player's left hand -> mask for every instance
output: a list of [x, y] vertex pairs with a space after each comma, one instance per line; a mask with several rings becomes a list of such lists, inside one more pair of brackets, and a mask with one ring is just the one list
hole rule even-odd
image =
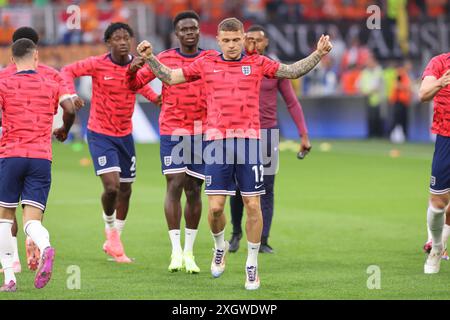
[[251, 40], [247, 38], [247, 35], [245, 35], [244, 40], [244, 44], [246, 52], [247, 53], [251, 55], [257, 53], [256, 50], [256, 42], [255, 40]]
[[130, 71], [134, 73], [138, 71], [141, 67], [142, 68], [145, 63], [145, 59], [142, 57], [135, 57], [132, 62], [130, 66]]
[[154, 100], [154, 104], [159, 107], [163, 106], [162, 105], [162, 95], [158, 95], [157, 99], [156, 100], [155, 102]]
[[319, 40], [317, 46], [317, 50], [322, 57], [329, 53], [332, 49], [333, 46], [332, 46], [329, 35], [322, 35]]
[[67, 139], [68, 135], [68, 133], [64, 127], [59, 127], [61, 128], [58, 128], [53, 131], [53, 135], [55, 136], [58, 141], [63, 142]]
[[305, 134], [305, 135], [302, 136], [300, 146], [300, 150], [297, 156], [299, 159], [303, 159], [310, 151], [312, 147], [309, 138], [309, 136]]

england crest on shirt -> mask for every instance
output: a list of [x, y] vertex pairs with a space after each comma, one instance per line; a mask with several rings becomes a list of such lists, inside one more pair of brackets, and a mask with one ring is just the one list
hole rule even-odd
[[172, 157], [170, 156], [165, 156], [164, 158], [164, 162], [165, 166], [170, 166], [172, 163]]
[[210, 186], [212, 183], [212, 176], [208, 175], [209, 176], [205, 176], [205, 180], [206, 186]]
[[106, 165], [107, 161], [106, 156], [102, 156], [98, 158], [98, 162], [101, 167], [102, 165], [102, 167]]
[[246, 76], [250, 75], [251, 73], [251, 66], [242, 66], [242, 73]]

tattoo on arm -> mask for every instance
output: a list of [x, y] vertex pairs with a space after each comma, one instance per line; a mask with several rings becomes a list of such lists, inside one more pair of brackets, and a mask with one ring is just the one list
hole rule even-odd
[[316, 51], [312, 53], [312, 54], [305, 58], [296, 62], [296, 63], [289, 65], [284, 64], [280, 64], [280, 66], [276, 74], [276, 77], [281, 78], [295, 79], [300, 77], [304, 75], [310, 71], [320, 62], [321, 58], [320, 54]]
[[155, 75], [158, 78], [162, 81], [168, 84], [171, 84], [172, 78], [172, 69], [169, 68], [164, 65], [153, 55], [152, 55], [147, 59], [148, 64]]

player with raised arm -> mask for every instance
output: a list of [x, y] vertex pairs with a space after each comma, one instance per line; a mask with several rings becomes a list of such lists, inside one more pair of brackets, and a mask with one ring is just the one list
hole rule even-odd
[[60, 103], [64, 111], [62, 127], [55, 130], [54, 134], [58, 140], [65, 141], [75, 118], [75, 108], [69, 95], [65, 94], [65, 88], [59, 83], [37, 71], [38, 61], [38, 53], [35, 43], [28, 39], [18, 39], [12, 46], [12, 56], [17, 68], [15, 73], [9, 77], [0, 79], [0, 104], [3, 116], [2, 121], [3, 131], [0, 143], [0, 164], [2, 169], [0, 173], [0, 259], [4, 272], [4, 285], [0, 287], [1, 292], [13, 292], [17, 290], [16, 280], [13, 268], [13, 254], [14, 250], [11, 230], [19, 201], [23, 208], [23, 221], [25, 234], [30, 237], [40, 250], [40, 258], [34, 282], [35, 288], [43, 288], [50, 280], [52, 273], [55, 250], [50, 244], [48, 231], [43, 226], [41, 222], [46, 205], [51, 183], [51, 169], [52, 151], [51, 142], [53, 118]]
[[[125, 23], [111, 23], [105, 31], [104, 39], [110, 51], [102, 55], [88, 58], [69, 65], [62, 69], [61, 74], [65, 78], [71, 92], [75, 94], [74, 79], [83, 76], [91, 76], [93, 81], [93, 90], [87, 135], [89, 148], [96, 173], [101, 179], [104, 190], [101, 198], [105, 228], [106, 240], [103, 246], [104, 251], [120, 263], [128, 263], [133, 262], [125, 254], [121, 239], [121, 235], [128, 212], [133, 183], [136, 177], [136, 158], [134, 142], [132, 135], [132, 117], [135, 104], [136, 92], [140, 93], [150, 101], [157, 103], [159, 99], [158, 95], [153, 92], [148, 85], [137, 91], [128, 89], [126, 82], [126, 74], [129, 64], [135, 59], [130, 53], [133, 30]], [[81, 105], [85, 103], [77, 96], [74, 104]]]
[[[274, 253], [272, 247], [268, 244], [268, 240], [274, 211], [274, 191], [275, 175], [278, 168], [278, 140], [273, 140], [273, 136], [278, 137], [277, 104], [277, 93], [280, 92], [286, 103], [289, 112], [296, 125], [301, 138], [300, 147], [300, 153], [310, 152], [311, 146], [305, 121], [302, 108], [296, 96], [290, 80], [286, 79], [276, 79], [262, 78], [259, 100], [261, 131], [262, 131], [261, 144], [265, 147], [267, 151], [263, 153], [264, 177], [264, 182], [265, 194], [261, 195], [261, 205], [263, 220], [263, 228], [259, 252], [266, 253]], [[232, 237], [230, 241], [230, 252], [236, 252], [239, 248], [239, 243], [242, 236], [242, 229], [241, 224], [244, 206], [241, 195], [237, 192], [236, 196], [230, 196], [231, 220], [233, 227]], [[269, 39], [266, 31], [263, 26], [253, 25], [246, 31], [245, 46], [247, 53], [251, 54], [255, 49], [257, 54], [264, 55], [269, 43]]]
[[[176, 272], [185, 269], [187, 273], [199, 273], [200, 269], [195, 262], [193, 251], [202, 209], [201, 190], [204, 178], [204, 165], [202, 161], [201, 148], [199, 148], [200, 154], [196, 154], [197, 148], [194, 147], [196, 143], [202, 144], [202, 131], [206, 118], [206, 100], [203, 81], [200, 79], [193, 82], [171, 86], [163, 82], [162, 95], [162, 106], [159, 119], [160, 131], [160, 156], [162, 167], [162, 171], [166, 179], [166, 194], [164, 204], [164, 209], [169, 231], [169, 237], [172, 245], [171, 262], [168, 268], [169, 272]], [[199, 48], [200, 32], [198, 14], [192, 11], [185, 11], [180, 13], [173, 19], [173, 24], [180, 47], [161, 52], [157, 57], [160, 61], [171, 68], [181, 68], [206, 55], [217, 52], [213, 50], [204, 50]], [[156, 78], [148, 65], [138, 70], [146, 61], [141, 58], [141, 60], [135, 59], [129, 68], [127, 75], [129, 88], [135, 90], [139, 89]], [[172, 153], [180, 142], [191, 145], [185, 151], [190, 149], [191, 153], [186, 161], [175, 162]], [[186, 221], [184, 250], [182, 249], [180, 239], [180, 225], [182, 214], [181, 197], [184, 189], [186, 197], [184, 216]], [[195, 129], [195, 122], [201, 126], [200, 131]], [[194, 161], [197, 157], [201, 161]]]
[[203, 57], [184, 68], [172, 69], [162, 64], [153, 54], [151, 44], [147, 41], [141, 42], [138, 47], [138, 53], [147, 59], [149, 65], [156, 76], [169, 85], [204, 79], [207, 103], [207, 126], [206, 137], [208, 144], [205, 148], [204, 155], [206, 164], [205, 169], [206, 192], [208, 196], [209, 210], [208, 218], [215, 245], [211, 267], [212, 277], [219, 277], [225, 271], [225, 258], [229, 245], [224, 238], [226, 219], [223, 213], [227, 195], [234, 195], [237, 183], [240, 189], [247, 215], [246, 229], [248, 244], [248, 253], [245, 271], [246, 271], [245, 289], [254, 290], [260, 287], [257, 260], [262, 230], [262, 215], [260, 205], [260, 195], [264, 193], [263, 182], [263, 168], [260, 155], [259, 142], [260, 121], [259, 116], [259, 95], [262, 78], [298, 78], [313, 69], [332, 48], [329, 37], [322, 35], [315, 50], [310, 56], [291, 65], [281, 64], [261, 55], [243, 55], [244, 43], [244, 31], [242, 22], [235, 18], [228, 18], [219, 23], [217, 40], [222, 53]]
[[432, 247], [424, 266], [424, 273], [429, 274], [438, 273], [440, 269], [441, 257], [444, 250], [444, 246], [442, 236], [445, 219], [445, 211], [450, 201], [450, 120], [447, 115], [447, 110], [450, 103], [450, 53], [445, 53], [432, 58], [423, 72], [422, 81], [419, 91], [419, 97], [422, 102], [434, 100], [434, 108], [433, 123], [431, 129], [433, 133], [437, 134], [431, 172], [429, 204], [427, 212], [427, 222], [432, 241]]
[[[26, 251], [28, 268], [33, 271], [37, 270], [40, 255], [39, 248], [34, 243], [30, 237], [26, 237]], [[66, 88], [65, 83], [58, 71], [53, 68], [40, 63], [39, 63], [36, 70], [42, 75], [55, 81], [58, 82], [65, 92], [64, 94], [69, 93], [68, 89]], [[12, 39], [12, 43], [23, 38], [31, 40], [37, 45], [39, 40], [39, 37], [36, 31], [30, 27], [19, 27], [13, 34]], [[12, 228], [14, 251], [14, 259], [13, 268], [16, 273], [21, 272], [21, 266], [18, 252], [17, 239], [17, 234], [18, 228], [16, 218]], [[14, 75], [17, 71], [16, 64], [12, 63], [0, 71], [0, 79], [6, 78]]]

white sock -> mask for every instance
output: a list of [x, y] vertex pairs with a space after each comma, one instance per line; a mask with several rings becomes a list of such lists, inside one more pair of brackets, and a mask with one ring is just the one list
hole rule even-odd
[[248, 242], [248, 254], [246, 264], [247, 268], [249, 266], [257, 266], [258, 264], [257, 260], [260, 246], [260, 243], [254, 243]]
[[211, 232], [213, 236], [215, 243], [215, 248], [217, 249], [224, 250], [225, 248], [225, 243], [224, 230], [222, 230], [222, 231], [216, 234], [215, 234]]
[[116, 211], [114, 211], [114, 213], [110, 216], [106, 215], [103, 211], [103, 219], [105, 223], [105, 228], [106, 230], [113, 229], [115, 227], [116, 215]]
[[24, 230], [25, 234], [29, 236], [38, 247], [41, 253], [41, 256], [44, 251], [44, 249], [50, 246], [49, 235], [49, 234], [46, 228], [42, 225], [41, 221], [37, 220], [29, 220], [24, 226]]
[[427, 224], [427, 229], [428, 239], [427, 243], [428, 242], [432, 241], [432, 237], [430, 229], [428, 223]]
[[191, 229], [185, 228], [185, 241], [184, 252], [193, 252], [193, 248], [196, 237], [198, 230], [196, 229]]
[[115, 228], [118, 230], [119, 234], [120, 235], [121, 235], [123, 230], [125, 226], [126, 220], [123, 220], [115, 219]]
[[174, 230], [169, 230], [169, 236], [171, 241], [172, 247], [172, 254], [181, 254], [182, 252], [180, 236], [180, 230], [178, 229], [172, 229]]
[[450, 226], [446, 224], [444, 224], [443, 231], [442, 240], [443, 238], [443, 243], [444, 249], [447, 245], [447, 243], [450, 233]]
[[13, 258], [13, 262], [20, 262], [20, 260], [18, 252], [18, 244], [17, 237], [12, 237], [13, 243], [13, 251], [14, 249]]
[[429, 228], [431, 233], [433, 244], [432, 243], [433, 250], [442, 251], [443, 247], [442, 238], [442, 232], [445, 221], [445, 209], [437, 209], [431, 206], [430, 203], [427, 213], [427, 219]]
[[0, 261], [2, 265], [4, 272], [5, 278], [3, 283], [8, 284], [12, 279], [15, 283], [16, 281], [15, 275], [13, 269], [13, 258], [14, 252], [13, 241], [12, 237], [11, 230], [13, 224], [13, 220], [0, 219]]

